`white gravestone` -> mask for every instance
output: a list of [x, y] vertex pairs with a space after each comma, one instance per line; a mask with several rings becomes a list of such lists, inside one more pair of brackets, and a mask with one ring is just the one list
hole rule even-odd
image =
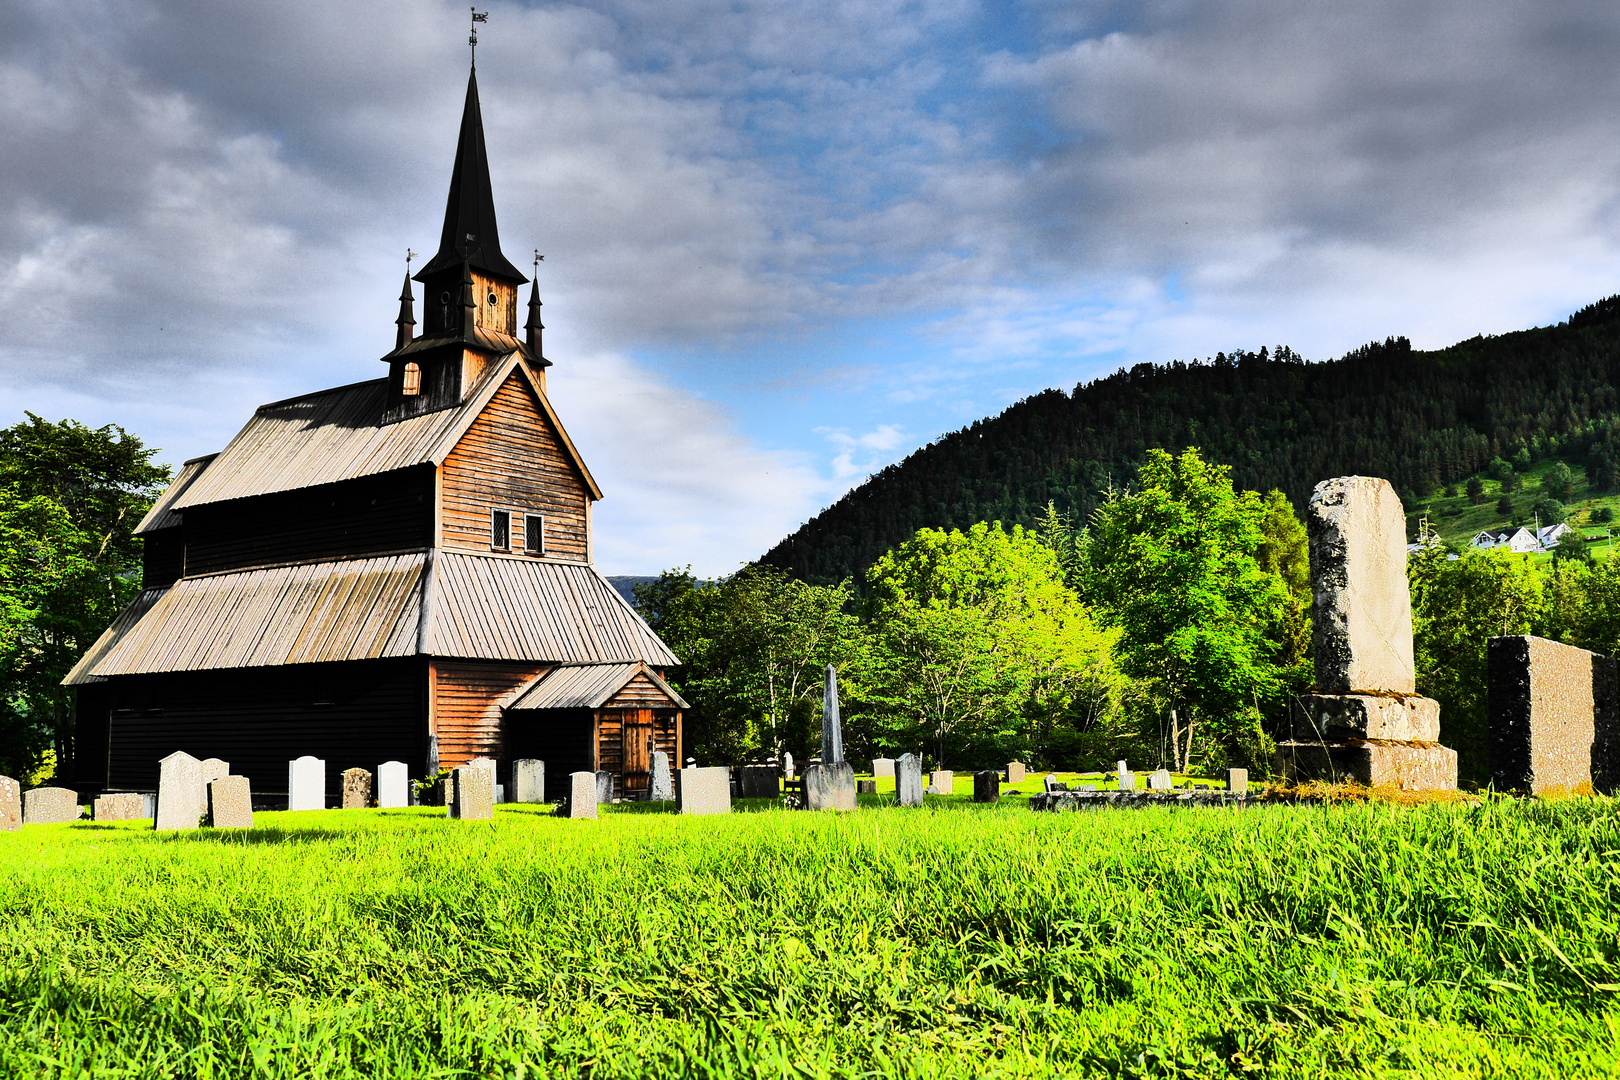
[[569, 795], [559, 812], [570, 819], [597, 819], [597, 773], [588, 771], [577, 771], [569, 775]]
[[656, 751], [652, 756], [651, 770], [650, 801], [672, 801], [675, 796], [668, 756], [664, 751]]
[[873, 775], [875, 780], [888, 779], [892, 781], [896, 778], [896, 764], [894, 759], [884, 758], [874, 758], [872, 764]]
[[57, 787], [40, 787], [25, 792], [23, 798], [23, 820], [25, 824], [59, 823], [76, 821], [81, 816], [76, 793], [73, 789]]
[[481, 765], [470, 763], [454, 770], [452, 774], [453, 798], [449, 816], [461, 820], [490, 820], [493, 815], [493, 786], [490, 780], [490, 771]]
[[545, 762], [538, 759], [525, 758], [515, 760], [512, 764], [513, 801], [520, 804], [540, 804], [545, 802]]
[[206, 811], [206, 794], [201, 777], [201, 762], [184, 752], [176, 752], [160, 761], [159, 789], [154, 824], [155, 831], [197, 829], [202, 814]]
[[790, 752], [784, 752], [782, 759], [783, 763], [783, 777], [786, 779], [793, 779], [796, 777], [795, 768], [795, 762], [793, 756]]
[[1162, 768], [1149, 775], [1149, 789], [1157, 791], [1172, 791], [1172, 778], [1168, 770]]
[[493, 794], [499, 786], [497, 782], [497, 764], [495, 760], [484, 756], [480, 756], [469, 760], [466, 764], [471, 767], [477, 767], [484, 770], [488, 776], [488, 780], [493, 799]]
[[380, 764], [377, 771], [377, 803], [379, 808], [397, 808], [409, 805], [409, 771], [407, 765], [398, 761], [390, 761]]
[[695, 815], [725, 814], [730, 812], [731, 806], [729, 769], [724, 767], [708, 767], [704, 768], [688, 768], [680, 770], [677, 791], [677, 809], [679, 813]]
[[326, 807], [325, 778], [326, 764], [324, 760], [308, 755], [289, 762], [288, 799], [289, 811], [320, 810]]
[[1126, 761], [1118, 761], [1117, 766], [1118, 790], [1127, 791], [1134, 791], [1136, 787], [1136, 776], [1128, 767]]
[[920, 759], [912, 754], [908, 753], [899, 758], [895, 765], [896, 791], [899, 806], [923, 806], [923, 791]]
[[949, 795], [953, 793], [954, 773], [950, 770], [935, 770], [931, 776], [931, 781], [927, 793], [937, 795]]
[[250, 783], [246, 776], [224, 776], [209, 782], [207, 786], [207, 798], [208, 804], [207, 823], [214, 828], [252, 828], [252, 809]]

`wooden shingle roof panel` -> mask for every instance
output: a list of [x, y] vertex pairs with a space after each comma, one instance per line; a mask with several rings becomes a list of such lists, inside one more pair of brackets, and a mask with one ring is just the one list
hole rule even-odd
[[165, 588], [144, 590], [122, 611], [62, 680], [62, 685], [68, 686], [79, 685], [104, 681], [92, 673], [94, 668], [141, 620], [167, 592]]
[[174, 508], [174, 504], [190, 487], [217, 455], [213, 454], [186, 461], [169, 485], [155, 502], [134, 530], [134, 535], [142, 535], [166, 528], [177, 526], [181, 523], [181, 516]]

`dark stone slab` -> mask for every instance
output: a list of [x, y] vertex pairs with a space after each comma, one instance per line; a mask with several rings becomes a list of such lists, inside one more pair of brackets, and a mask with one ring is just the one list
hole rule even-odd
[[995, 771], [979, 771], [974, 773], [974, 801], [978, 803], [987, 803], [998, 802], [1000, 798], [1000, 774]]
[[765, 765], [742, 766], [739, 772], [739, 797], [744, 798], [777, 798], [781, 791], [778, 767]]

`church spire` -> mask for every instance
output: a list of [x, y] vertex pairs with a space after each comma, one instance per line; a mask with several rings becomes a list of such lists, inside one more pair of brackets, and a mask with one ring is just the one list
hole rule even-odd
[[416, 321], [414, 315], [414, 299], [409, 266], [412, 253], [408, 251], [406, 268], [400, 301], [400, 312], [396, 323], [398, 328], [395, 349], [402, 348], [413, 340]]
[[476, 69], [470, 72], [463, 115], [439, 249], [417, 275], [417, 280], [424, 281], [430, 275], [463, 263], [491, 277], [519, 284], [527, 280], [503, 255], [500, 248], [476, 79]]
[[526, 343], [531, 357], [538, 362], [545, 362], [542, 351], [542, 332], [544, 328], [541, 318], [542, 303], [538, 295], [538, 262], [544, 259], [536, 249], [535, 256], [535, 271], [531, 287], [531, 294], [528, 304], [528, 320], [526, 326]]

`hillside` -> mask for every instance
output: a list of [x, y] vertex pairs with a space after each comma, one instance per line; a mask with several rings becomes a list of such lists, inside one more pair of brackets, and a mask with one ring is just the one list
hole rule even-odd
[[[1438, 351], [1416, 351], [1404, 337], [1369, 344], [1335, 361], [1308, 363], [1287, 348], [1217, 355], [1213, 360], [1138, 365], [1074, 389], [1045, 391], [940, 439], [876, 474], [778, 544], [762, 558], [809, 581], [831, 583], [862, 572], [876, 557], [921, 527], [965, 527], [981, 519], [1029, 524], [1048, 501], [1084, 520], [1111, 486], [1129, 483], [1149, 447], [1201, 446], [1207, 457], [1230, 464], [1239, 486], [1263, 490], [1280, 487], [1301, 508], [1317, 480], [1354, 473], [1388, 477], [1414, 510], [1485, 470], [1493, 458], [1520, 458], [1521, 472], [1557, 457], [1581, 463], [1583, 491], [1602, 492], [1620, 486], [1616, 463], [1620, 461], [1620, 296], [1584, 308], [1560, 324], [1492, 337], [1476, 337]], [[1455, 517], [1485, 516], [1471, 508]]]

